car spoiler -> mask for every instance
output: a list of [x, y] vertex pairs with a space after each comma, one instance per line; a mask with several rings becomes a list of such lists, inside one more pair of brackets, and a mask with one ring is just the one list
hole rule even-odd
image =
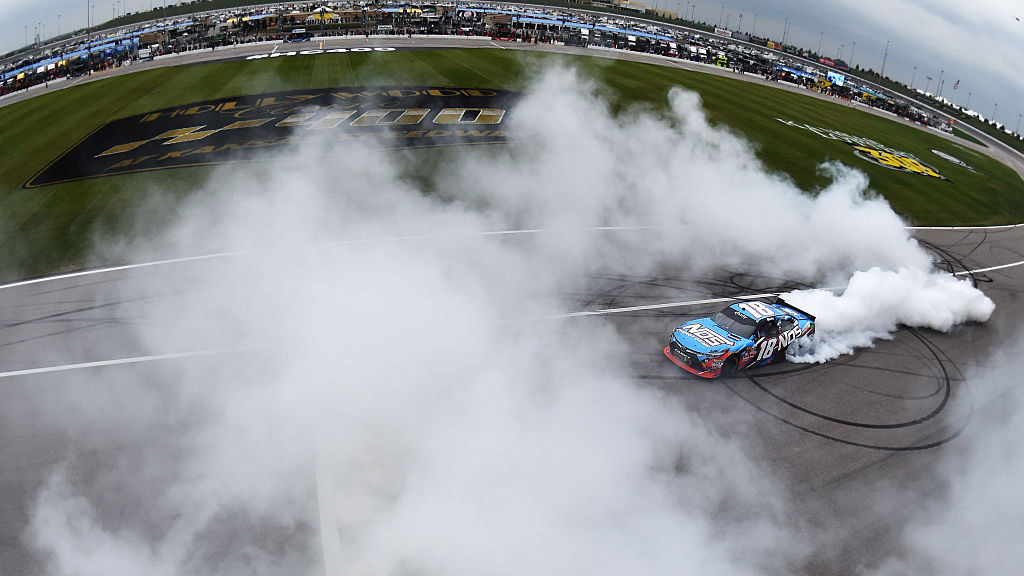
[[816, 320], [815, 316], [791, 304], [786, 301], [779, 295], [776, 299], [775, 303], [784, 306], [802, 314], [808, 318], [812, 321]]

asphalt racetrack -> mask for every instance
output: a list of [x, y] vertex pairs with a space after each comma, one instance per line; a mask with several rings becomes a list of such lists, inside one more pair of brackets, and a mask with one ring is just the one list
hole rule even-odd
[[[936, 268], [971, 278], [996, 303], [996, 312], [986, 324], [958, 326], [948, 333], [902, 328], [893, 339], [824, 364], [783, 364], [757, 369], [728, 380], [707, 381], [688, 375], [663, 357], [662, 349], [673, 326], [721, 308], [724, 304], [684, 304], [709, 298], [729, 298], [801, 288], [784, 278], [755, 277], [726, 270], [712, 277], [693, 277], [669, 268], [652, 277], [606, 275], [590, 279], [591, 292], [574, 296], [580, 312], [594, 312], [561, 320], [565, 322], [612, 322], [629, 343], [628, 353], [637, 383], [678, 395], [697, 413], [734, 413], [750, 427], [737, 431], [750, 444], [760, 446], [770, 473], [783, 479], [799, 505], [799, 521], [810, 527], [842, 525], [847, 537], [814, 554], [813, 574], [850, 574], [867, 560], [891, 553], [907, 520], [942, 490], [936, 471], [944, 454], [956, 450], [972, 431], [972, 423], [998, 410], [998, 403], [979, 402], [971, 390], [971, 375], [984, 371], [993, 351], [1024, 321], [1024, 226], [969, 229], [918, 229], [912, 234], [933, 254]], [[89, 392], [79, 387], [82, 373], [123, 385], [126, 380], [154, 378], [164, 363], [189, 362], [202, 371], [224, 354], [251, 354], [260, 343], [223, 342], [205, 333], [180, 333], [178, 347], [161, 351], [141, 349], [136, 336], [140, 330], [166, 331], [168, 327], [145, 316], [146, 305], [154, 300], [170, 306], [188, 295], [195, 277], [218, 261], [202, 259], [57, 277], [0, 287], [0, 491], [0, 563], [5, 574], [38, 574], [42, 566], [21, 538], [28, 528], [30, 507], [54, 466], [73, 452], [89, 454], [88, 466], [77, 473], [89, 476], [89, 465], [98, 471], [124, 453], [151, 453], [154, 458], [174, 459], [174, 452], [160, 440], [166, 435], [188, 435], [188, 421], [154, 425], [140, 420], [135, 430], [82, 428], [75, 422], [53, 422], [44, 412]], [[126, 518], [146, 518], [146, 502], [96, 497], [97, 516], [114, 528]], [[317, 524], [313, 464], [309, 465], [311, 525]], [[233, 58], [271, 51], [272, 46], [248, 46], [229, 53]], [[175, 65], [229, 54], [221, 50], [172, 60]], [[102, 357], [77, 344], [84, 340], [101, 343]], [[895, 495], [883, 509], [876, 505], [875, 495], [883, 491]], [[446, 40], [446, 45], [481, 45], [481, 40]], [[396, 37], [388, 45], [418, 42]], [[663, 303], [685, 303], [662, 308]]]
[[[999, 406], [976, 405], [967, 376], [984, 368], [992, 349], [1024, 319], [1022, 301], [1024, 226], [989, 229], [917, 230], [914, 235], [934, 254], [937, 267], [955, 272], [997, 268], [969, 274], [996, 303], [996, 313], [987, 324], [961, 326], [948, 333], [902, 328], [894, 339], [820, 365], [779, 364], [754, 370], [728, 380], [705, 381], [687, 374], [665, 359], [661, 350], [671, 329], [681, 321], [719, 309], [723, 304], [656, 306], [715, 297], [727, 298], [799, 288], [785, 279], [754, 277], [726, 271], [713, 277], [688, 277], [668, 268], [656, 277], [601, 276], [591, 279], [592, 293], [578, 295], [579, 311], [596, 313], [569, 318], [565, 322], [612, 322], [627, 338], [638, 385], [655, 386], [681, 398], [698, 414], [732, 413], [753, 426], [741, 432], [749, 442], [761, 445], [774, 474], [784, 479], [800, 503], [804, 522], [830, 527], [838, 519], [850, 536], [820, 554], [820, 573], [836, 573], [887, 551], [906, 519], [937, 493], [935, 469], [945, 450], [956, 450], [962, 436], [971, 434], [971, 422]], [[202, 333], [180, 333], [179, 347], [157, 352], [138, 349], [138, 331], [173, 331], [173, 327], [148, 322], [144, 312], [152, 301], [169, 306], [189, 296], [191, 282], [217, 261], [200, 260], [100, 272], [0, 288], [3, 357], [0, 366], [0, 461], [4, 462], [0, 483], [4, 504], [0, 512], [0, 562], [15, 574], [37, 573], [39, 566], [20, 540], [34, 496], [55, 464], [73, 452], [89, 454], [89, 466], [103, 467], [124, 453], [147, 452], [160, 459], [175, 457], [159, 440], [165, 434], [188, 436], [188, 423], [161, 424], [138, 422], [136, 430], [80, 428], [73, 422], [55, 422], [44, 414], [90, 392], [80, 388], [82, 374], [123, 387], [125, 379], [158, 382], [161, 364], [188, 361], [202, 371], [226, 354], [251, 354], [242, 342], [220, 342]], [[146, 505], [114, 499], [96, 513], [116, 524], [126, 516], [146, 516]], [[891, 492], [897, 478], [900, 507], [881, 510], [865, 505], [879, 491]], [[108, 356], [68, 355], [84, 340], [101, 343]], [[311, 516], [316, 491], [310, 480]]]

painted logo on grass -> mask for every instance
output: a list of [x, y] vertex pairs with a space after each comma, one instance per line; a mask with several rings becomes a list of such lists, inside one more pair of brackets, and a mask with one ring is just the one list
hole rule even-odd
[[972, 166], [961, 160], [951, 155], [936, 149], [931, 149], [931, 152], [940, 157], [956, 165], [966, 169], [972, 172], [978, 172]]
[[854, 145], [855, 154], [864, 159], [890, 169], [942, 179], [946, 179], [933, 168], [907, 154], [895, 153], [866, 146]]
[[194, 103], [119, 119], [104, 125], [58, 157], [25, 184], [26, 188], [112, 175], [173, 168], [251, 161], [294, 146], [311, 145], [323, 154], [339, 153], [345, 142], [358, 141], [369, 148], [384, 149], [503, 143], [509, 139], [503, 127], [521, 93], [488, 89], [435, 87], [345, 87], [329, 89], [280, 92]]
[[851, 135], [840, 131], [813, 126], [809, 124], [801, 124], [780, 118], [775, 118], [780, 122], [787, 125], [808, 130], [825, 138], [844, 142], [852, 146], [855, 155], [870, 162], [890, 169], [939, 179], [948, 180], [938, 170], [916, 158], [912, 154], [887, 147], [871, 139]]

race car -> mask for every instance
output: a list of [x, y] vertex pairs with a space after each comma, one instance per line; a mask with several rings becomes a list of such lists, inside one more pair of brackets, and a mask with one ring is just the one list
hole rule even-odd
[[773, 303], [757, 300], [743, 301], [729, 306], [711, 317], [692, 320], [675, 328], [663, 353], [674, 363], [690, 373], [706, 378], [731, 375], [739, 370], [760, 366], [783, 360], [790, 345], [800, 338], [812, 339], [815, 331], [815, 317], [787, 303], [780, 298]]

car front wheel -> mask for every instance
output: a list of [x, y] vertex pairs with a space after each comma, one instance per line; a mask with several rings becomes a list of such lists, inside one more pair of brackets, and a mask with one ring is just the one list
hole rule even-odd
[[733, 357], [726, 360], [721, 369], [721, 376], [725, 377], [729, 377], [735, 374], [737, 370], [738, 364], [738, 358]]

